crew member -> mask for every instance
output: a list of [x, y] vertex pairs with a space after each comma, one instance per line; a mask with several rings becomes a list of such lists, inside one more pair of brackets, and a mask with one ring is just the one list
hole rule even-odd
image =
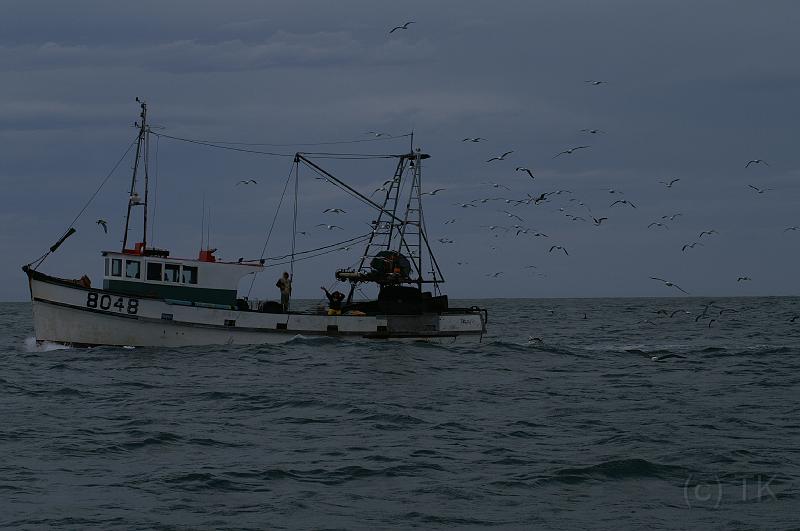
[[343, 303], [345, 296], [344, 294], [338, 291], [331, 293], [324, 287], [321, 287], [329, 301], [329, 308], [327, 314], [332, 316], [337, 315], [341, 315]]
[[276, 283], [276, 287], [280, 288], [281, 298], [281, 304], [283, 312], [287, 312], [289, 308], [289, 301], [291, 293], [292, 287], [292, 279], [287, 271], [281, 276]]

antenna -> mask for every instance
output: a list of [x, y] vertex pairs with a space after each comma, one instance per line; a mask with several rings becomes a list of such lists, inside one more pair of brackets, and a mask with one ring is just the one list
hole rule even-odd
[[201, 236], [200, 251], [202, 251], [204, 243], [205, 225], [205, 191], [202, 197], [202, 203], [201, 226]]

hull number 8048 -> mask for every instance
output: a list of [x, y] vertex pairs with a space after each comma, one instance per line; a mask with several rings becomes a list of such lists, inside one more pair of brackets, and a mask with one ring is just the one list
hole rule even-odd
[[112, 296], [108, 294], [100, 294], [96, 292], [89, 292], [87, 296], [86, 305], [87, 308], [104, 310], [105, 311], [116, 311], [120, 313], [125, 313], [133, 315], [138, 313], [138, 299]]

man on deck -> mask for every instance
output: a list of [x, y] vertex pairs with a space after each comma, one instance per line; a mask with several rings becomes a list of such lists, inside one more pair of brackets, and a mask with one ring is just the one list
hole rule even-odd
[[280, 288], [281, 296], [281, 305], [284, 312], [287, 312], [289, 308], [289, 301], [291, 293], [292, 285], [292, 280], [288, 272], [284, 272], [282, 276], [278, 280], [276, 283], [276, 287]]

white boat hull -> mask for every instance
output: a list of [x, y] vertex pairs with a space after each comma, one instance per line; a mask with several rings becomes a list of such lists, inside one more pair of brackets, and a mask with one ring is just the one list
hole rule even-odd
[[476, 308], [421, 315], [333, 316], [305, 313], [282, 314], [232, 310], [189, 305], [157, 299], [133, 296], [73, 285], [68, 282], [36, 273], [29, 273], [36, 340], [78, 345], [155, 346], [175, 347], [199, 345], [238, 345], [280, 343], [298, 336], [331, 336], [376, 339], [411, 339], [452, 341], [463, 336], [480, 339], [485, 331], [486, 320], [484, 312]]

